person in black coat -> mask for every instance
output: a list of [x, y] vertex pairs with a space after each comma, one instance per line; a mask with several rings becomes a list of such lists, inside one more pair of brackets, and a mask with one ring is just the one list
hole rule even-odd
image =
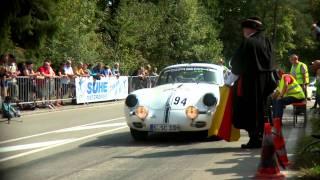
[[234, 99], [233, 104], [233, 125], [237, 128], [244, 129], [248, 132], [250, 139], [248, 143], [241, 146], [243, 148], [261, 148], [265, 117], [264, 112], [268, 96], [272, 93], [275, 88], [274, 84], [271, 85], [272, 79], [271, 75], [273, 70], [273, 63], [272, 56], [273, 54], [271, 42], [263, 34], [264, 29], [261, 20], [257, 17], [252, 17], [244, 20], [241, 24], [244, 38], [240, 46], [231, 61], [231, 69], [232, 73], [239, 76], [239, 77], [234, 84], [233, 89], [233, 95]]

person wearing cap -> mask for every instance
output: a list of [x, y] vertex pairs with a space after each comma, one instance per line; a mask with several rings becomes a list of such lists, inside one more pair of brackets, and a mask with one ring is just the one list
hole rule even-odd
[[272, 84], [272, 71], [274, 70], [272, 57], [273, 51], [271, 42], [263, 34], [264, 26], [259, 17], [251, 17], [242, 21], [241, 24], [243, 35], [243, 40], [240, 46], [237, 50], [230, 63], [231, 67], [231, 71], [237, 78], [233, 85], [233, 124], [235, 128], [247, 130], [250, 139], [248, 143], [241, 145], [241, 148], [260, 148], [262, 144], [263, 129], [265, 120], [264, 113], [268, 96], [274, 91], [276, 84]]

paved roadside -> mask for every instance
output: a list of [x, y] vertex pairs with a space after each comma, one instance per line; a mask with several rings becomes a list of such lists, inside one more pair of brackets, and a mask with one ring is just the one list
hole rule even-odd
[[[111, 134], [105, 135], [101, 135], [83, 142], [81, 141], [49, 151], [51, 155], [47, 157], [47, 151], [34, 157], [35, 161], [10, 169], [8, 175], [23, 177], [27, 176], [25, 172], [32, 172], [36, 169], [42, 169], [37, 176], [32, 173], [27, 173], [31, 177], [25, 179], [31, 179], [48, 176], [48, 172], [52, 174], [48, 177], [58, 177], [58, 179], [98, 179], [103, 179], [103, 177], [114, 177], [110, 179], [233, 179], [248, 179], [253, 177], [257, 170], [260, 160], [261, 149], [248, 150], [240, 149], [240, 144], [248, 142], [248, 137], [246, 131], [241, 131], [241, 137], [239, 141], [230, 143], [222, 141], [210, 142], [186, 141], [183, 135], [178, 136], [174, 135], [164, 136], [156, 134], [152, 136], [149, 141], [143, 142], [134, 142], [130, 136], [128, 129], [122, 129]], [[110, 128], [108, 124], [100, 124], [100, 120], [104, 122], [109, 118], [121, 117], [123, 113], [122, 108], [123, 101], [95, 103], [87, 105], [71, 105], [60, 107], [54, 110], [48, 109], [41, 109], [33, 111], [29, 111], [22, 112], [26, 119], [21, 123], [11, 123], [8, 127], [3, 126], [3, 133], [15, 132], [12, 138], [23, 137], [17, 133], [25, 131], [26, 135], [63, 128], [76, 133], [70, 133], [70, 137], [67, 136], [64, 130], [60, 138], [55, 132], [53, 137], [44, 137], [26, 143], [34, 144], [38, 142], [66, 139], [66, 138], [75, 138], [76, 135], [85, 136], [89, 136], [85, 133], [97, 133], [97, 129]], [[283, 134], [287, 143], [286, 145], [289, 159], [293, 161], [295, 154], [295, 150], [296, 144], [299, 138], [310, 132], [310, 122], [306, 128], [298, 127], [294, 128], [292, 121], [292, 106], [288, 106], [285, 110], [283, 121]], [[290, 169], [280, 171], [285, 174], [287, 179], [294, 179], [297, 173], [295, 170]], [[314, 115], [309, 109], [313, 103], [308, 101], [308, 118]], [[35, 132], [39, 127], [39, 123], [42, 123], [41, 132]], [[47, 158], [37, 159], [39, 155]], [[68, 167], [61, 171], [61, 166]], [[119, 123], [108, 120], [108, 123]], [[122, 118], [120, 124], [124, 123]], [[18, 178], [7, 178], [10, 179], [20, 179]], [[50, 130], [45, 128], [50, 126]], [[298, 122], [302, 123], [301, 118]], [[114, 117], [110, 116], [114, 113]]]
[[67, 103], [66, 105], [60, 106], [55, 106], [53, 109], [49, 108], [37, 108], [34, 110], [22, 110], [21, 113], [23, 115], [29, 115], [45, 113], [51, 112], [64, 111], [74, 109], [92, 108], [97, 107], [113, 104], [120, 104], [124, 103], [124, 100], [119, 100], [115, 101], [99, 102], [98, 102], [86, 104], [75, 104]]

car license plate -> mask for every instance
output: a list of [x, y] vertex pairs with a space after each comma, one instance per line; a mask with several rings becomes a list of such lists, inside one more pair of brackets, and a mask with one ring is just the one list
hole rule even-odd
[[150, 130], [154, 132], [175, 132], [179, 131], [179, 126], [175, 124], [151, 124], [150, 126]]

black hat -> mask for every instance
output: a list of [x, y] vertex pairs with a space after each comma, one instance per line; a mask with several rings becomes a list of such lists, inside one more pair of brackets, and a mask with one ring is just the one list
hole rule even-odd
[[254, 29], [258, 31], [263, 31], [264, 29], [263, 25], [260, 18], [258, 17], [252, 17], [248, 18], [242, 21], [241, 23], [241, 27], [244, 28], [249, 28]]

